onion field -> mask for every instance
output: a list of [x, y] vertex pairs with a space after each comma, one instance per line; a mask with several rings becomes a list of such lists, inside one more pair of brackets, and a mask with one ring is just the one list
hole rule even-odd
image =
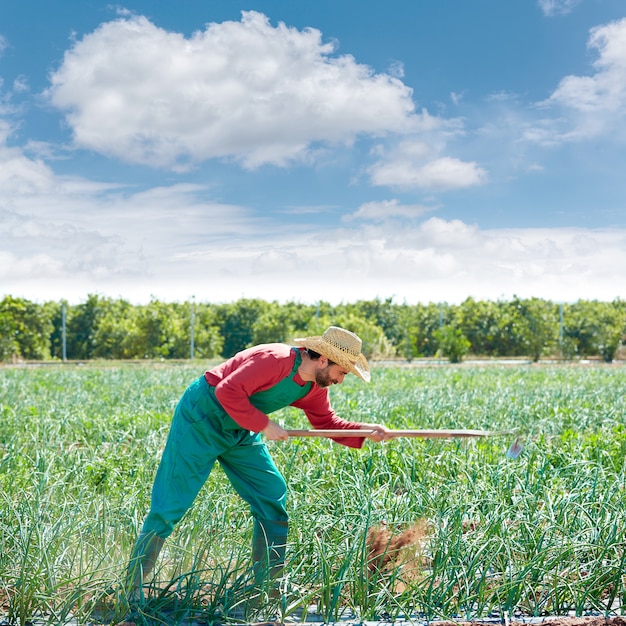
[[[385, 423], [389, 428], [516, 430], [516, 435], [471, 439], [398, 439], [353, 450], [324, 439], [305, 438], [267, 444], [289, 487], [290, 526], [287, 564], [279, 596], [268, 600], [267, 611], [283, 617], [296, 609], [313, 610], [327, 624], [348, 615], [364, 620], [433, 619], [561, 615], [620, 614], [626, 602], [626, 369], [620, 365], [374, 365], [370, 386], [351, 376], [330, 391], [335, 411], [348, 420]], [[101, 364], [6, 367], [0, 369], [0, 618], [10, 623], [88, 624], [121, 620], [127, 608], [121, 584], [130, 551], [148, 508], [152, 481], [176, 403], [183, 391], [210, 363], [182, 364]], [[192, 618], [208, 623], [228, 621], [228, 610], [240, 603], [250, 574], [251, 521], [246, 504], [238, 498], [217, 466], [193, 507], [167, 542], [143, 610], [132, 618], [137, 623], [173, 623]], [[288, 428], [308, 428], [305, 416], [291, 407], [272, 416]], [[516, 437], [524, 446], [515, 460], [505, 454]]]

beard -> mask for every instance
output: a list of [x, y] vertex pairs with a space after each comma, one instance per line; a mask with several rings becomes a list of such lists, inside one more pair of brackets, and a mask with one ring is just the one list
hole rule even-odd
[[323, 387], [327, 387], [337, 382], [336, 380], [332, 379], [329, 370], [328, 366], [323, 369], [316, 372], [315, 377], [315, 381], [318, 386]]

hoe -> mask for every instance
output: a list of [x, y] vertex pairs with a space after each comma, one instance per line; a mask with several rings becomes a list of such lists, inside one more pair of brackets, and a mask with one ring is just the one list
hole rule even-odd
[[[424, 438], [442, 438], [446, 439], [455, 438], [473, 438], [515, 434], [514, 431], [459, 430], [440, 429], [430, 430], [416, 430], [390, 430], [391, 438], [405, 437]], [[327, 430], [319, 429], [315, 430], [299, 429], [286, 430], [290, 437], [325, 437], [329, 438], [338, 437], [366, 437], [376, 432], [372, 429], [353, 429]], [[519, 439], [515, 440], [508, 449], [506, 454], [507, 458], [516, 459], [520, 454], [523, 448], [522, 444]]]

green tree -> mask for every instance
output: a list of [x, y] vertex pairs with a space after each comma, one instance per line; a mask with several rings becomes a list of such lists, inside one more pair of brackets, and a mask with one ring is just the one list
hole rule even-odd
[[410, 330], [414, 327], [412, 314], [415, 308], [403, 303], [402, 305], [396, 305], [397, 309], [397, 324], [399, 329], [398, 333], [398, 337], [395, 341], [395, 349], [398, 356], [404, 357], [410, 363], [417, 354], [416, 340], [416, 334]]
[[130, 359], [138, 357], [137, 348], [139, 331], [138, 326], [138, 308], [132, 305], [127, 300], [120, 299], [116, 300], [101, 300], [100, 304], [101, 308], [97, 326], [93, 334], [93, 357], [107, 359]]
[[70, 308], [68, 303], [64, 300], [58, 302], [48, 302], [46, 305], [50, 313], [50, 317], [52, 325], [52, 330], [50, 334], [50, 349], [52, 357], [56, 359], [63, 359], [63, 309], [65, 308], [66, 318]]
[[95, 344], [94, 339], [99, 320], [102, 314], [106, 300], [95, 294], [90, 294], [85, 302], [81, 304], [69, 307], [67, 314], [67, 355], [69, 359], [80, 360], [85, 360], [93, 358]]
[[388, 298], [384, 300], [377, 299], [366, 301], [358, 301], [353, 307], [355, 314], [372, 322], [381, 328], [388, 339], [396, 346], [400, 346], [406, 337], [406, 330], [403, 324], [402, 308], [392, 302], [392, 298]]
[[454, 325], [458, 327], [470, 342], [470, 352], [475, 355], [492, 356], [498, 353], [499, 327], [498, 321], [500, 312], [496, 303], [489, 301], [477, 301], [472, 298], [467, 298], [456, 310]]
[[267, 309], [254, 321], [252, 328], [252, 344], [258, 344], [279, 342], [286, 343], [291, 342], [294, 336], [294, 328], [289, 313], [289, 309], [274, 302], [269, 304]]
[[552, 302], [533, 297], [529, 299], [520, 299], [514, 298], [511, 304], [516, 310], [518, 317], [517, 328], [520, 342], [523, 347], [525, 353], [529, 355], [536, 363], [543, 354], [552, 352], [557, 344], [559, 327], [559, 317], [558, 308]]
[[521, 299], [516, 296], [511, 301], [498, 303], [500, 314], [498, 318], [498, 331], [494, 341], [497, 356], [527, 356], [536, 361], [544, 354], [555, 351], [558, 343], [559, 323], [559, 316], [558, 307], [551, 302], [542, 300], [537, 298]]
[[217, 318], [221, 334], [224, 340], [222, 357], [229, 358], [241, 350], [254, 344], [254, 325], [257, 320], [270, 306], [268, 302], [258, 299], [241, 299], [235, 302], [223, 305], [218, 309]]
[[[312, 318], [325, 314], [330, 314], [332, 307], [327, 303], [319, 303], [315, 305], [311, 305], [293, 302], [289, 302], [282, 306], [290, 327], [293, 329], [294, 336], [302, 336], [308, 334], [308, 324]], [[293, 338], [292, 336], [289, 341]]]
[[574, 304], [564, 307], [564, 339], [568, 346], [572, 346], [572, 352], [581, 357], [599, 356], [606, 362], [611, 362], [623, 340], [626, 332], [626, 312], [624, 304], [620, 299], [610, 303], [595, 301], [580, 300]]
[[609, 363], [613, 361], [622, 341], [624, 334], [625, 319], [623, 310], [618, 301], [610, 303], [598, 303], [598, 310], [596, 316], [598, 323], [597, 337], [598, 353], [605, 362]]
[[194, 355], [198, 358], [202, 358], [213, 359], [220, 356], [223, 350], [223, 339], [220, 333], [217, 317], [217, 308], [209, 304], [199, 304], [195, 306], [194, 321]]
[[576, 303], [564, 305], [564, 323], [563, 334], [565, 343], [569, 346], [572, 356], [583, 358], [598, 354], [597, 335], [598, 337], [598, 321], [596, 317], [598, 306], [596, 301], [579, 300]]
[[2, 356], [2, 360], [8, 360], [14, 357], [19, 357], [29, 360], [43, 360], [51, 358], [50, 349], [50, 336], [53, 329], [52, 318], [52, 312], [49, 308], [24, 299], [7, 296], [0, 303], [0, 328], [2, 332], [2, 338], [0, 342], [0, 349]]
[[446, 356], [451, 363], [457, 363], [461, 362], [463, 358], [469, 351], [471, 345], [470, 341], [466, 338], [461, 329], [450, 325], [445, 325], [433, 332], [443, 356]]
[[17, 340], [17, 325], [12, 312], [7, 304], [7, 298], [6, 296], [0, 304], [0, 361], [9, 361], [13, 358], [19, 356], [19, 348]]
[[499, 357], [510, 356], [526, 356], [526, 349], [521, 338], [520, 317], [516, 306], [510, 302], [506, 301], [498, 301], [497, 306], [498, 310], [497, 321], [494, 338], [494, 355]]
[[452, 313], [450, 306], [445, 303], [430, 303], [426, 305], [420, 304], [414, 306], [408, 313], [407, 318], [409, 323], [408, 328], [408, 333], [412, 347], [413, 355], [418, 356], [431, 357], [436, 355], [439, 347], [439, 343], [436, 337], [436, 333], [438, 329], [451, 321]]
[[189, 312], [185, 313], [181, 305], [174, 303], [165, 303], [153, 298], [148, 304], [139, 307], [136, 323], [137, 327], [137, 343], [133, 350], [138, 358], [154, 359], [187, 358], [189, 357]]

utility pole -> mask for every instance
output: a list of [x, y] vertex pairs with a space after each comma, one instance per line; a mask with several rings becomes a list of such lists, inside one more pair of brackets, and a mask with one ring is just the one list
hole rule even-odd
[[[439, 329], [440, 333], [441, 333], [443, 326], [443, 304], [441, 301], [439, 304]], [[444, 355], [443, 352], [441, 345], [439, 345], [437, 353], [439, 359], [442, 359]]]
[[195, 313], [195, 296], [192, 296], [190, 307], [190, 359], [193, 360], [195, 351], [194, 340]]
[[65, 363], [67, 360], [66, 323], [66, 305], [64, 301], [62, 304], [62, 361]]
[[563, 303], [560, 303], [560, 318], [559, 341], [559, 346], [561, 354], [561, 358], [564, 358], [564, 344], [563, 346], [564, 338], [564, 307]]

